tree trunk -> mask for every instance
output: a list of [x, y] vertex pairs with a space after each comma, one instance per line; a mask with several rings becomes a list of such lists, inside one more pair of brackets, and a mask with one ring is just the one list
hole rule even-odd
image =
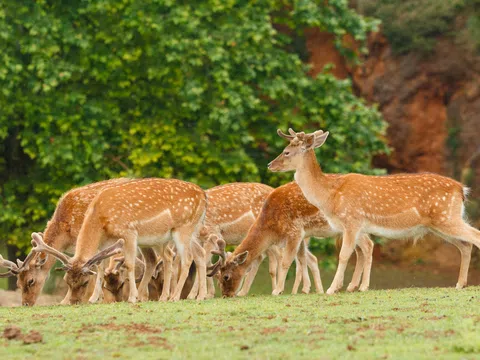
[[[18, 249], [16, 246], [12, 245], [8, 244], [10, 245], [7, 245], [7, 258], [13, 261], [15, 261], [11, 259], [16, 259], [16, 254], [18, 250]], [[8, 278], [8, 290], [15, 290], [17, 286], [16, 283], [17, 278], [14, 276]]]

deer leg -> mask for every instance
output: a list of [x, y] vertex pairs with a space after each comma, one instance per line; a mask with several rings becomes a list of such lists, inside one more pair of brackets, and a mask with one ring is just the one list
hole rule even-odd
[[465, 242], [458, 240], [451, 240], [452, 244], [457, 247], [460, 252], [461, 256], [461, 260], [459, 276], [456, 287], [456, 289], [461, 289], [467, 285], [469, 266], [471, 258], [471, 254], [473, 245], [472, 243]]
[[162, 291], [161, 295], [159, 299], [161, 301], [166, 301], [170, 298], [170, 294], [175, 290], [171, 288], [177, 283], [177, 279], [174, 275], [175, 271], [174, 271], [172, 263], [175, 264], [181, 259], [178, 256], [174, 261], [168, 253], [168, 242], [160, 247], [159, 252], [163, 260], [163, 273], [164, 279]]
[[272, 293], [272, 295], [278, 295], [284, 292], [286, 277], [289, 269], [298, 251], [298, 249], [302, 240], [301, 236], [296, 236], [289, 239], [287, 239], [287, 243], [284, 250], [281, 264], [279, 267], [278, 279], [276, 288]]
[[355, 240], [357, 236], [357, 230], [347, 229], [343, 234], [343, 239], [341, 248], [339, 256], [339, 261], [336, 273], [331, 285], [327, 292], [328, 295], [332, 295], [343, 287], [344, 275], [348, 262], [354, 250], [355, 246]]
[[136, 236], [124, 236], [125, 243], [124, 244], [124, 267], [126, 268], [128, 281], [129, 281], [129, 291], [128, 302], [133, 303], [137, 302], [138, 295], [138, 291], [136, 286], [135, 267], [137, 247]]
[[364, 235], [360, 238], [359, 245], [363, 254], [364, 262], [364, 266], [363, 270], [362, 281], [359, 291], [363, 292], [368, 290], [370, 283], [371, 271], [373, 259], [373, 254], [374, 244], [372, 240], [370, 239], [368, 235]]
[[461, 221], [461, 224], [451, 224], [442, 226], [436, 229], [440, 233], [443, 238], [450, 242], [458, 248], [461, 254], [461, 261], [459, 277], [456, 287], [458, 289], [462, 289], [467, 284], [469, 264], [471, 256], [472, 244], [476, 246], [480, 249], [480, 231]]
[[141, 251], [144, 257], [145, 261], [145, 268], [142, 279], [138, 287], [139, 301], [148, 301], [149, 298], [148, 285], [154, 273], [157, 259], [155, 252], [152, 248], [142, 248]]
[[277, 274], [279, 262], [280, 256], [281, 258], [280, 252], [277, 246], [276, 247], [275, 245], [270, 247], [270, 248], [266, 250], [266, 255], [268, 256], [269, 260], [269, 273], [271, 278], [272, 286], [272, 291], [276, 288], [277, 282]]
[[[197, 261], [203, 256], [203, 260], [199, 260], [205, 263], [205, 268], [206, 266], [206, 253], [205, 251], [198, 242], [194, 241], [193, 240], [191, 245], [193, 256], [196, 265], [198, 265]], [[197, 270], [196, 274], [192, 288], [188, 296], [187, 295], [187, 299], [194, 299], [198, 296], [199, 292], [200, 280], [200, 275], [198, 271]], [[205, 276], [206, 278], [206, 273]]]
[[297, 255], [297, 257], [300, 263], [302, 275], [303, 283], [302, 293], [307, 294], [310, 292], [311, 284], [310, 277], [309, 277], [307, 261], [306, 250], [306, 245], [302, 238], [302, 240], [300, 243], [299, 248]]
[[363, 270], [364, 266], [364, 260], [365, 262], [364, 256], [362, 251], [359, 247], [355, 247], [356, 261], [355, 269], [350, 283], [347, 288], [347, 292], [353, 292], [359, 287]]
[[89, 299], [88, 302], [93, 304], [97, 302], [102, 292], [102, 287], [104, 276], [104, 272], [105, 268], [103, 262], [97, 267], [97, 273], [96, 277], [94, 290]]
[[308, 247], [306, 244], [307, 262], [308, 266], [310, 269], [312, 273], [314, 281], [315, 287], [317, 293], [324, 293], [320, 272], [318, 264], [318, 260], [316, 256], [311, 253], [308, 249]]
[[[177, 256], [180, 256], [181, 266], [178, 282], [177, 283], [173, 294], [169, 300], [176, 301], [180, 300], [181, 293], [189, 272], [189, 269], [193, 259], [191, 245], [191, 237], [193, 233], [193, 229], [187, 227], [178, 229], [173, 232], [173, 237], [177, 250]], [[201, 276], [201, 272], [202, 271], [198, 270], [197, 276]]]
[[178, 283], [178, 279], [181, 265], [181, 258], [180, 256], [176, 256], [171, 266], [171, 276], [170, 289], [170, 293], [174, 294], [176, 284]]
[[[216, 245], [212, 242], [210, 241], [206, 241], [204, 245], [206, 260], [206, 264], [211, 265], [212, 254], [211, 251], [215, 249], [216, 249]], [[214, 281], [213, 277], [207, 277], [207, 298], [213, 298], [215, 294], [215, 288]], [[218, 239], [222, 239], [222, 235], [216, 234], [218, 237]]]
[[291, 294], [295, 294], [294, 295], [298, 293], [298, 289], [300, 285], [302, 278], [302, 273], [300, 261], [299, 261], [298, 257], [299, 256], [295, 257], [295, 279]]
[[195, 262], [196, 268], [196, 279], [198, 279], [198, 291], [194, 292], [198, 294], [196, 298], [198, 300], [204, 300], [207, 294], [206, 277], [207, 279], [206, 272], [206, 256], [205, 251], [201, 245], [197, 241], [195, 235], [192, 240], [191, 245], [193, 253], [193, 258]]
[[241, 289], [238, 293], [237, 295], [240, 296], [244, 296], [248, 295], [248, 291], [249, 292], [252, 285], [255, 277], [258, 271], [260, 265], [264, 258], [264, 256], [262, 255], [253, 260], [251, 264], [248, 272], [246, 276], [243, 284]]

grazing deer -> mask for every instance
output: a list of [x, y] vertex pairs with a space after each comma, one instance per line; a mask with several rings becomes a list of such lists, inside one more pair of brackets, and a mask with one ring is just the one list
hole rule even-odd
[[[124, 178], [106, 180], [70, 190], [61, 197], [58, 203], [55, 211], [51, 219], [47, 224], [44, 234], [40, 233], [44, 238], [46, 244], [60, 251], [73, 251], [84, 219], [85, 213], [92, 200], [97, 196], [99, 192], [106, 188], [131, 181], [130, 179]], [[18, 265], [17, 269], [10, 274], [17, 276], [17, 286], [22, 290], [22, 304], [29, 306], [34, 305], [57, 258], [43, 253], [37, 254], [34, 252], [30, 252], [26, 259], [22, 262], [17, 259]], [[95, 289], [89, 300], [91, 303], [97, 301], [101, 291], [101, 271], [97, 277]], [[64, 304], [69, 302], [70, 292], [68, 292], [65, 298], [62, 302]]]
[[[145, 248], [141, 250], [143, 257], [145, 261], [137, 257], [135, 265], [136, 283], [140, 283], [144, 275], [147, 264], [153, 265], [154, 269], [152, 277], [148, 285], [148, 300], [155, 301], [159, 300], [162, 293], [164, 281], [163, 270], [164, 272], [164, 263], [170, 264], [173, 263], [174, 254], [175, 249], [173, 243], [169, 243], [167, 251], [159, 258], [151, 248]], [[124, 267], [124, 256], [111, 257], [110, 265], [105, 270], [103, 286], [103, 295], [105, 303], [128, 301], [129, 289], [130, 284]], [[182, 290], [180, 299], [186, 299], [193, 286], [193, 281], [196, 270], [195, 263], [191, 263], [189, 274]], [[174, 274], [181, 270], [180, 261], [173, 270]], [[169, 258], [165, 262], [165, 256]]]
[[270, 171], [295, 171], [295, 179], [307, 200], [323, 212], [328, 222], [335, 231], [343, 233], [343, 241], [339, 257], [339, 262], [336, 274], [327, 294], [332, 294], [342, 288], [345, 268], [357, 242], [366, 233], [393, 239], [414, 237], [419, 238], [430, 232], [438, 235], [458, 248], [461, 254], [461, 263], [457, 289], [463, 288], [467, 283], [468, 269], [471, 255], [472, 243], [480, 248], [480, 232], [466, 223], [464, 219], [464, 202], [468, 191], [457, 181], [435, 174], [406, 174], [382, 176], [370, 176], [358, 174], [351, 174], [332, 176], [323, 173], [316, 159], [314, 149], [323, 145], [329, 134], [320, 130], [310, 134], [296, 133], [289, 128], [289, 136], [278, 130], [280, 136], [290, 142], [284, 150], [269, 166]]
[[[71, 291], [71, 303], [78, 301], [84, 291], [84, 286], [93, 268], [99, 260], [113, 255], [123, 246], [126, 267], [130, 284], [135, 284], [135, 275], [134, 271], [137, 245], [141, 247], [160, 247], [173, 240], [181, 260], [181, 271], [172, 300], [179, 300], [192, 260], [192, 249], [197, 243], [198, 232], [203, 224], [207, 202], [205, 192], [197, 185], [179, 180], [150, 178], [133, 181], [103, 190], [90, 204], [78, 237], [74, 257], [70, 258], [59, 251], [39, 243], [38, 237], [34, 238], [34, 251], [45, 251], [55, 255], [64, 265], [65, 277]], [[200, 281], [198, 299], [204, 299], [206, 294], [205, 269], [205, 255], [199, 256], [193, 251], [194, 258]], [[148, 289], [153, 270], [149, 274], [146, 270], [139, 287]], [[135, 286], [130, 286], [128, 302], [136, 302], [139, 292]], [[119, 238], [117, 243], [95, 255], [99, 247], [103, 247]], [[165, 282], [171, 278], [167, 268], [165, 272]], [[164, 291], [170, 287], [164, 286]]]
[[[103, 292], [103, 303], [109, 303], [127, 301], [129, 293], [129, 282], [123, 267], [124, 263], [124, 256], [120, 254], [111, 257], [109, 266], [105, 268], [102, 288]], [[145, 272], [146, 263], [150, 262], [152, 266], [156, 266], [156, 255], [152, 248], [145, 248], [140, 251], [145, 261], [137, 256], [135, 266], [136, 284], [139, 284]]]
[[[253, 261], [273, 245], [284, 246], [282, 261], [279, 267], [277, 284], [272, 294], [277, 296], [284, 291], [286, 274], [300, 246], [305, 243], [301, 240], [306, 237], [328, 237], [336, 235], [338, 232], [331, 228], [321, 212], [306, 200], [297, 184], [292, 182], [275, 189], [267, 198], [260, 213], [243, 241], [230, 256], [224, 252], [224, 242], [218, 241], [220, 259], [213, 267], [208, 276], [212, 276], [220, 271], [220, 285], [223, 295], [230, 297], [235, 295], [245, 272]], [[358, 243], [364, 255], [358, 257], [354, 278], [350, 287], [352, 291], [358, 287], [362, 271], [364, 271], [361, 290], [366, 290], [368, 287], [373, 247], [373, 242], [366, 236]], [[318, 290], [323, 291], [319, 272], [314, 278]]]
[[[218, 240], [224, 240], [227, 245], [239, 245], [246, 235], [260, 212], [266, 198], [274, 189], [269, 186], [259, 183], [232, 183], [214, 187], [206, 191], [208, 202], [205, 224], [200, 233], [200, 238], [206, 253], [208, 264], [211, 259], [211, 252], [216, 249]], [[277, 270], [281, 252], [275, 245], [265, 251], [269, 259], [269, 271], [272, 282], [272, 290], [276, 287]], [[251, 265], [241, 289], [237, 295], [244, 296], [248, 294], [259, 267], [265, 256], [261, 255]], [[214, 296], [214, 288], [212, 278], [209, 276], [208, 291], [210, 297]], [[305, 271], [300, 272], [298, 278], [307, 271], [307, 279], [303, 282], [309, 286], [308, 271], [305, 264]], [[301, 254], [313, 256], [307, 249]], [[319, 269], [316, 261], [310, 265]]]

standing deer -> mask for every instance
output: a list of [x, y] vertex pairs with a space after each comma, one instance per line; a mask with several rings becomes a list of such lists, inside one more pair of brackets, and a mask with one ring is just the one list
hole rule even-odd
[[[214, 187], [206, 191], [208, 202], [205, 224], [199, 235], [207, 256], [207, 264], [211, 261], [212, 251], [216, 249], [218, 240], [224, 240], [227, 245], [239, 245], [245, 237], [261, 210], [266, 198], [274, 189], [269, 186], [259, 183], [233, 183]], [[272, 289], [275, 289], [277, 281], [277, 269], [282, 253], [275, 245], [266, 250], [266, 254], [269, 258], [269, 271], [272, 282]], [[242, 296], [247, 295], [260, 265], [264, 258], [262, 253], [251, 265], [242, 287], [237, 295]], [[310, 256], [310, 265], [314, 274], [319, 274], [318, 265], [314, 256], [305, 247], [302, 253], [303, 257]], [[304, 292], [309, 292], [310, 284], [306, 262], [302, 259], [300, 263], [305, 264], [305, 270], [298, 274], [297, 279], [306, 272], [306, 279], [304, 279]], [[210, 277], [208, 292], [210, 297], [214, 297], [214, 290], [213, 282]]]
[[[224, 252], [224, 243], [221, 239], [218, 244], [220, 251], [220, 258], [208, 275], [212, 276], [220, 272], [220, 285], [223, 295], [230, 297], [235, 295], [245, 272], [254, 260], [270, 247], [276, 245], [285, 247], [278, 275], [278, 280], [272, 295], [280, 295], [284, 290], [286, 277], [288, 270], [300, 247], [304, 243], [302, 239], [306, 237], [328, 237], [336, 235], [338, 232], [331, 228], [321, 212], [306, 200], [297, 184], [292, 182], [275, 189], [267, 198], [260, 213], [248, 233], [244, 241], [229, 255]], [[359, 286], [362, 271], [363, 275], [361, 290], [368, 290], [372, 258], [373, 242], [365, 235], [358, 244], [361, 249], [357, 254], [358, 258], [352, 282], [349, 287], [350, 292], [354, 290]], [[319, 272], [318, 276], [314, 275], [317, 289], [323, 290]]]
[[[60, 251], [74, 251], [78, 235], [83, 222], [86, 211], [91, 202], [103, 189], [130, 181], [130, 179], [124, 178], [106, 180], [70, 190], [61, 197], [58, 203], [55, 211], [51, 219], [47, 224], [44, 234], [40, 233], [47, 245]], [[17, 269], [10, 274], [17, 276], [17, 286], [22, 290], [22, 304], [29, 306], [34, 305], [56, 260], [53, 256], [49, 256], [45, 253], [36, 254], [35, 252], [30, 252], [26, 259], [22, 262], [17, 260], [18, 264]], [[101, 285], [102, 275], [100, 270], [99, 276], [97, 277], [95, 289], [89, 300], [91, 303], [97, 301], [101, 291]], [[70, 292], [68, 292], [65, 298], [62, 302], [64, 304], [69, 302]]]
[[[192, 261], [192, 249], [197, 243], [198, 232], [203, 224], [207, 202], [205, 192], [197, 185], [179, 180], [150, 178], [133, 181], [106, 189], [93, 200], [88, 209], [77, 240], [75, 255], [71, 258], [41, 242], [38, 236], [33, 238], [34, 251], [44, 251], [53, 254], [64, 264], [65, 278], [71, 292], [71, 303], [76, 303], [84, 291], [84, 286], [93, 268], [99, 260], [115, 254], [123, 246], [126, 267], [130, 284], [135, 284], [135, 275], [134, 271], [137, 245], [141, 247], [160, 247], [173, 240], [181, 260], [181, 271], [172, 300], [179, 300]], [[194, 258], [200, 281], [198, 299], [204, 299], [206, 294], [205, 269], [205, 255], [199, 256], [197, 251], [193, 251]], [[138, 288], [147, 289], [154, 269], [147, 269]], [[139, 292], [135, 286], [130, 286], [128, 302], [136, 302]], [[165, 270], [165, 284], [170, 280], [171, 266]], [[95, 255], [96, 251], [117, 240], [121, 240]], [[170, 286], [164, 286], [164, 291], [169, 290]]]
[[269, 166], [270, 171], [295, 171], [295, 179], [307, 200], [323, 212], [328, 222], [335, 231], [343, 233], [343, 241], [339, 257], [339, 262], [336, 274], [327, 294], [332, 294], [342, 288], [345, 268], [356, 244], [366, 233], [393, 239], [414, 237], [418, 239], [431, 232], [454, 244], [461, 252], [461, 263], [457, 289], [463, 288], [467, 283], [468, 270], [473, 243], [480, 248], [480, 232], [466, 223], [464, 219], [464, 204], [468, 190], [457, 181], [435, 174], [406, 174], [382, 176], [369, 176], [358, 174], [352, 174], [329, 176], [323, 173], [316, 159], [314, 149], [323, 145], [330, 133], [320, 130], [310, 134], [296, 133], [289, 128], [289, 136], [278, 130], [280, 136], [290, 142], [284, 150]]

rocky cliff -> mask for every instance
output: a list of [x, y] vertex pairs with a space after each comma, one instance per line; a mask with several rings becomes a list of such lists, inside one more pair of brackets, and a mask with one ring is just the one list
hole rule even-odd
[[[375, 166], [386, 168], [390, 173], [401, 172], [420, 172], [427, 171], [439, 173], [461, 180], [463, 171], [470, 166], [472, 170], [463, 179], [473, 189], [471, 199], [480, 199], [480, 157], [471, 157], [480, 147], [480, 63], [479, 58], [461, 50], [450, 39], [439, 39], [434, 52], [428, 56], [413, 53], [402, 55], [395, 55], [386, 38], [381, 32], [372, 34], [368, 42], [369, 53], [360, 66], [350, 66], [340, 55], [333, 44], [331, 36], [313, 28], [307, 34], [307, 43], [313, 75], [321, 71], [326, 64], [330, 63], [334, 65], [332, 72], [339, 78], [351, 77], [355, 92], [371, 103], [376, 103], [389, 124], [387, 135], [392, 152], [389, 156], [382, 156], [375, 159]], [[444, 254], [452, 250], [449, 245], [443, 246], [433, 240], [413, 250], [405, 245], [387, 245], [382, 251], [386, 256], [400, 260], [410, 261], [411, 256], [450, 265], [458, 264], [458, 258], [452, 264]], [[471, 213], [476, 219], [479, 215], [476, 206], [472, 206]]]

